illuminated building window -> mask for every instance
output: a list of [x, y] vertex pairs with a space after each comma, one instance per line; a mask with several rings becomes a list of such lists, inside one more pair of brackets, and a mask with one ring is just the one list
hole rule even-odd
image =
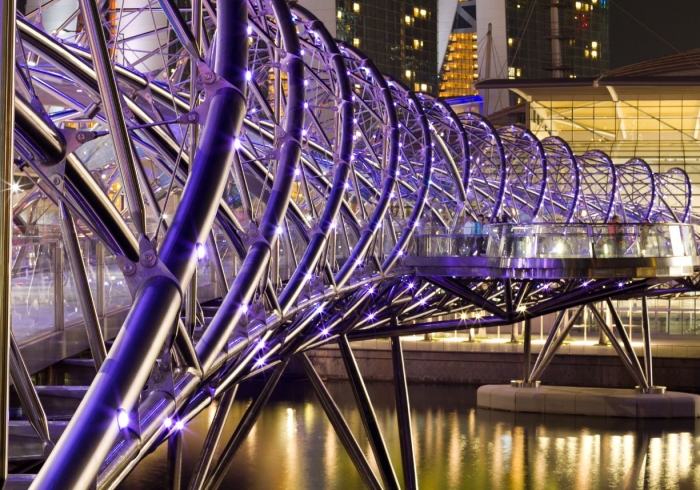
[[596, 50], [592, 50], [591, 53], [591, 57], [593, 58], [597, 58], [598, 54]]
[[520, 77], [521, 75], [521, 70], [522, 69], [518, 68], [516, 70], [516, 77]]
[[584, 9], [585, 11], [589, 11], [590, 6], [587, 4], [585, 4], [584, 7], [585, 7]]
[[424, 92], [426, 92], [428, 89], [427, 84], [421, 84], [420, 86], [420, 90]]
[[354, 12], [359, 13], [360, 11], [360, 4], [358, 3], [353, 3], [353, 10]]
[[414, 17], [418, 17], [419, 15], [419, 8], [415, 7], [414, 8]]
[[426, 18], [427, 16], [427, 11], [424, 9], [420, 9], [420, 15], [422, 18]]
[[414, 83], [414, 92], [416, 92], [420, 91], [420, 84], [418, 83]]
[[337, 17], [338, 19], [342, 19], [342, 11], [338, 11], [337, 13]]
[[358, 47], [360, 46], [360, 40], [357, 38], [353, 38], [353, 46]]
[[597, 0], [592, 0], [592, 2], [590, 2], [594, 5], [597, 4]]
[[508, 67], [508, 78], [510, 79], [514, 79], [515, 77], [515, 68], [513, 67]]
[[508, 46], [512, 46], [513, 44], [513, 38], [508, 38]]
[[592, 41], [591, 46], [593, 49], [597, 49], [598, 47], [598, 42], [596, 41]]
[[590, 55], [589, 50], [587, 49], [585, 50], [584, 51], [584, 57], [588, 58]]
[[581, 10], [582, 5], [581, 2], [575, 2], [575, 6], [576, 10]]
[[406, 70], [405, 73], [406, 78], [410, 79], [412, 75], [412, 71], [410, 70]]
[[410, 16], [408, 15], [405, 16], [405, 21], [406, 25], [411, 25], [412, 20]]

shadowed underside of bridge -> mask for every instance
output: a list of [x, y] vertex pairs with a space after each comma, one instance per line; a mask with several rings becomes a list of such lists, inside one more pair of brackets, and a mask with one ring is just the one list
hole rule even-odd
[[[653, 389], [652, 368], [642, 369], [610, 299], [643, 297], [645, 342], [650, 341], [646, 297], [673, 296], [696, 290], [697, 249], [691, 215], [689, 178], [681, 168], [657, 175], [639, 158], [617, 166], [601, 151], [575, 156], [565, 141], [552, 136], [540, 142], [528, 129], [515, 126], [495, 128], [483, 115], [457, 113], [433, 95], [413, 92], [380, 72], [359, 50], [334, 40], [310, 11], [283, 1], [194, 1], [185, 8], [171, 0], [137, 1], [114, 11], [92, 0], [80, 0], [78, 10], [60, 11], [49, 2], [42, 9], [20, 14], [2, 43], [17, 38], [15, 71], [2, 80], [14, 98], [13, 245], [12, 287], [55, 274], [54, 304], [63, 304], [66, 289], [74, 291], [97, 374], [89, 387], [34, 386], [20, 347], [11, 339], [11, 377], [26, 420], [17, 421], [10, 429], [12, 481], [38, 488], [114, 488], [156, 445], [167, 441], [176, 456], [183, 426], [217, 398], [220, 404], [189, 488], [217, 488], [292, 356], [300, 359], [336, 431], [368, 488], [400, 488], [349, 343], [353, 340], [391, 337], [405, 488], [417, 488], [408, 397], [399, 335], [524, 323], [527, 343], [530, 319], [556, 312], [555, 328], [533, 367], [524, 369], [524, 382], [536, 382], [584, 307], [592, 311], [630, 373], [632, 386]], [[304, 353], [329, 341], [339, 344], [378, 469], [377, 476]], [[218, 458], [218, 439], [239, 383], [263, 371], [267, 380]], [[110, 298], [102, 284], [124, 289], [125, 319], [107, 353], [101, 321]], [[479, 215], [509, 216], [512, 222], [475, 234], [463, 224]], [[81, 400], [67, 424], [49, 399]]]

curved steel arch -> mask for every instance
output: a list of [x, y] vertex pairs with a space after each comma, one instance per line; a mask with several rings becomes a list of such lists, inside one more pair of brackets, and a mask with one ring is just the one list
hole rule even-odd
[[501, 210], [506, 182], [507, 163], [503, 144], [497, 132], [491, 123], [481, 115], [473, 113], [465, 113], [458, 116], [469, 136], [470, 152], [468, 179], [465, 183], [468, 204], [473, 215], [483, 214], [487, 216], [498, 216]]
[[685, 223], [689, 221], [692, 201], [692, 186], [688, 175], [683, 169], [675, 167], [663, 173], [654, 174], [656, 185], [656, 193], [653, 205], [653, 209], [659, 221], [668, 221], [672, 222]]
[[611, 218], [616, 195], [617, 185], [616, 168], [609, 156], [601, 151], [593, 150], [577, 158], [581, 177], [580, 182], [581, 187], [580, 192], [579, 205], [575, 218], [582, 222], [606, 222]]
[[442, 205], [450, 206], [457, 202], [457, 208], [454, 212], [451, 228], [458, 226], [458, 219], [465, 211], [466, 191], [464, 185], [468, 178], [470, 152], [468, 136], [458, 118], [450, 106], [440, 99], [424, 93], [417, 93], [416, 96], [419, 100], [428, 119], [435, 153], [432, 179], [435, 186], [445, 191], [445, 198]]
[[649, 219], [656, 196], [656, 186], [653, 172], [646, 162], [638, 158], [634, 158], [625, 163], [616, 167], [618, 186], [618, 210], [624, 217], [623, 222], [642, 222]]
[[545, 197], [543, 205], [540, 209], [540, 216], [542, 221], [571, 223], [575, 214], [581, 189], [580, 172], [576, 158], [568, 144], [559, 137], [547, 137], [542, 142], [548, 169], [546, 182]]
[[[509, 215], [516, 221], [528, 221], [537, 216], [543, 203], [547, 177], [547, 164], [542, 143], [528, 130], [518, 126], [513, 125], [501, 127], [497, 131], [505, 149], [506, 163], [506, 177], [505, 198], [508, 202], [511, 211]], [[521, 214], [527, 215], [523, 220]]]

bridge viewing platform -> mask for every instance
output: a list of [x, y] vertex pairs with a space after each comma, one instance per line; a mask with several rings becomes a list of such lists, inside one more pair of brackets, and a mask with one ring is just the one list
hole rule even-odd
[[582, 278], [601, 279], [605, 278], [678, 277], [691, 275], [699, 266], [697, 231], [695, 225], [671, 223], [637, 224], [596, 224], [506, 223], [485, 226], [482, 234], [453, 233], [444, 228], [432, 233], [415, 234], [404, 263], [416, 269], [416, 274], [423, 276], [447, 276], [496, 277], [518, 279], [537, 279]]

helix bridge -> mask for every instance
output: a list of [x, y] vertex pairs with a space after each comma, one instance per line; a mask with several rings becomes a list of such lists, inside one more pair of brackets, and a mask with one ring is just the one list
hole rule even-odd
[[[612, 342], [637, 386], [649, 389], [654, 385], [633, 354], [611, 301], [646, 297], [670, 297], [697, 290], [698, 255], [689, 177], [680, 167], [656, 174], [642, 158], [615, 165], [601, 150], [578, 155], [556, 135], [540, 139], [524, 126], [495, 127], [480, 113], [456, 113], [443, 99], [414, 91], [383, 73], [357, 48], [334, 39], [310, 10], [286, 1], [137, 0], [113, 3], [81, 0], [71, 8], [51, 0], [16, 16], [3, 2], [3, 95], [14, 107], [13, 191], [22, 195], [12, 206], [12, 265], [6, 278], [14, 287], [38, 249], [52, 243], [65, 253], [81, 321], [74, 327], [96, 373], [89, 386], [59, 386], [33, 379], [16, 323], [10, 343], [10, 374], [23, 419], [10, 422], [9, 484], [22, 488], [115, 488], [146, 455], [163, 442], [178, 451], [182, 427], [214, 402], [218, 408], [188, 489], [217, 488], [291, 359], [301, 363], [329, 419], [365, 483], [370, 488], [400, 488], [349, 342], [390, 337], [405, 488], [417, 488], [408, 396], [400, 336], [525, 323], [527, 338], [530, 319], [557, 314], [553, 333], [524, 382], [535, 382], [584, 307], [591, 308], [610, 338], [616, 337], [594, 304], [607, 303], [622, 343]], [[376, 463], [377, 476], [307, 356], [309, 351], [330, 342], [339, 346]], [[240, 383], [262, 374], [266, 381], [225, 445], [219, 439]], [[105, 282], [123, 285], [125, 299], [118, 325], [104, 326]], [[511, 222], [490, 224], [482, 237], [463, 232], [463, 223], [478, 217], [510, 216]], [[458, 245], [479, 239], [488, 243], [484, 251]], [[50, 345], [46, 348], [70, 354], [64, 345]], [[177, 472], [171, 486], [181, 488]]]

